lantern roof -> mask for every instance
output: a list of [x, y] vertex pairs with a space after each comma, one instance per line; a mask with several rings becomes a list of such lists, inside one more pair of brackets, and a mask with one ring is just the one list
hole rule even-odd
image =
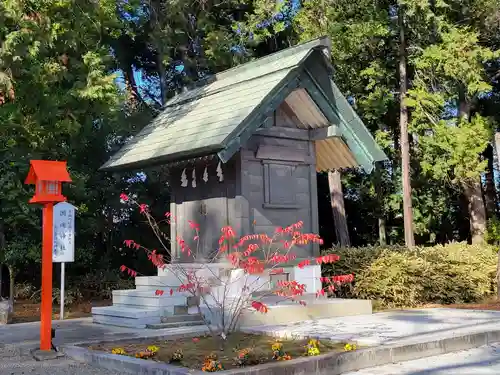
[[67, 170], [67, 162], [65, 161], [32, 160], [30, 162], [30, 169], [27, 177], [24, 184], [34, 184], [38, 181], [47, 181], [68, 182], [72, 181], [70, 176]]

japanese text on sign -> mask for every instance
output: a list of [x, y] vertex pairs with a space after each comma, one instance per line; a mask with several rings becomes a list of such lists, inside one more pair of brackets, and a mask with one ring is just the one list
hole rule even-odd
[[62, 202], [54, 206], [53, 229], [53, 262], [65, 263], [74, 261], [74, 238], [75, 216], [75, 207], [68, 203]]

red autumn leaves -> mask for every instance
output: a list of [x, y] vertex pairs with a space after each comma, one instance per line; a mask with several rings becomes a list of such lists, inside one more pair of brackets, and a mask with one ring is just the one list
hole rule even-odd
[[[237, 238], [235, 230], [230, 226], [221, 227], [217, 257], [225, 256], [234, 268], [242, 269], [249, 275], [266, 275], [266, 270], [272, 275], [282, 274], [286, 271], [282, 265], [295, 261], [297, 257], [292, 251], [293, 247], [314, 244], [323, 244], [322, 240], [317, 234], [309, 233], [302, 233], [304, 222], [300, 221], [289, 226], [277, 228], [272, 237], [264, 233], [260, 234], [250, 234]], [[299, 299], [306, 291], [306, 286], [295, 281], [280, 281], [271, 293], [297, 302], [303, 305], [307, 304]], [[325, 291], [334, 292], [335, 286], [353, 281], [353, 275], [341, 275], [328, 278], [323, 276], [320, 280], [325, 286], [316, 292], [317, 296], [325, 295]], [[188, 278], [188, 282], [180, 286], [176, 291], [195, 294], [204, 293], [210, 293], [211, 288], [206, 280], [197, 280], [195, 284], [192, 278]], [[158, 268], [163, 268], [167, 265], [163, 255], [154, 250], [150, 250], [131, 240], [124, 240], [125, 246], [135, 249], [142, 249], [147, 252], [149, 260]], [[329, 254], [310, 259], [301, 260], [296, 266], [301, 269], [311, 265], [319, 265], [337, 262], [341, 258], [334, 254]], [[146, 216], [150, 224], [158, 231], [158, 227], [147, 205], [137, 203], [127, 195], [123, 193], [119, 198], [124, 202], [134, 203], [138, 208], [140, 213]], [[176, 242], [180, 251], [190, 257], [195, 255], [187, 241], [179, 235]], [[200, 225], [193, 221], [189, 220], [188, 225], [194, 232], [193, 240], [199, 242]], [[251, 307], [262, 313], [268, 312], [268, 307], [260, 301], [251, 301]], [[134, 278], [138, 273], [125, 266], [121, 266], [122, 272], [126, 272]], [[171, 224], [176, 218], [168, 211], [165, 215], [167, 223]], [[155, 294], [160, 297], [166, 293], [162, 290], [156, 290]], [[169, 289], [169, 294], [174, 295], [174, 289]], [[160, 233], [162, 237], [169, 238], [166, 234]], [[255, 255], [259, 252], [260, 256]]]
[[128, 275], [132, 277], [136, 277], [137, 276], [137, 272], [129, 268], [124, 265], [123, 264], [120, 268], [120, 271], [123, 272], [127, 272]]
[[[163, 290], [156, 290], [155, 293], [156, 296], [160, 296], [164, 295], [165, 291]], [[174, 292], [173, 288], [172, 290], [171, 288], [169, 293], [171, 297], [172, 296]]]
[[347, 275], [339, 275], [328, 277], [320, 277], [320, 281], [324, 284], [326, 284], [326, 286], [319, 290], [316, 294], [318, 296], [324, 296], [325, 294], [325, 288], [328, 292], [332, 293], [336, 290], [336, 286], [341, 286], [339, 285], [350, 283], [354, 281], [354, 275], [350, 274]]
[[258, 311], [262, 313], [267, 313], [269, 310], [267, 306], [261, 302], [257, 301], [253, 301], [251, 304], [252, 308], [253, 308]]

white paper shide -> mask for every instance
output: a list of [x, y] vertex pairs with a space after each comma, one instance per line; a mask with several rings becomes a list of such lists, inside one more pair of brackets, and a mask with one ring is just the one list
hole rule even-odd
[[74, 262], [74, 243], [75, 221], [75, 212], [76, 210], [74, 206], [65, 202], [55, 204], [53, 214], [53, 262], [59, 263]]

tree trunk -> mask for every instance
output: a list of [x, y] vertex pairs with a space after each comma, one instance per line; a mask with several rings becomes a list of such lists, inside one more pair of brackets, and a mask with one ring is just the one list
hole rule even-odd
[[[497, 166], [500, 170], [500, 132], [495, 132], [494, 139], [494, 147], [496, 154]], [[500, 251], [498, 251], [497, 268], [497, 295], [499, 299], [500, 297]]]
[[484, 237], [486, 230], [486, 212], [482, 194], [480, 176], [476, 179], [464, 184], [464, 192], [468, 202], [468, 208], [469, 214], [471, 238], [473, 244], [480, 244], [484, 242]]
[[162, 107], [167, 101], [167, 96], [168, 90], [166, 78], [166, 72], [165, 67], [164, 67], [162, 58], [163, 56], [163, 52], [161, 47], [159, 47], [157, 65], [160, 82], [161, 98], [161, 103]]
[[387, 241], [386, 232], [387, 234], [386, 227], [386, 222], [385, 218], [381, 217], [378, 219], [379, 235], [379, 242], [380, 246], [385, 246], [387, 245]]
[[[486, 207], [483, 199], [481, 178], [479, 176], [475, 179], [463, 182], [464, 193], [467, 199], [469, 215], [471, 238], [472, 243], [475, 244], [484, 243], [484, 236], [486, 231], [487, 223]], [[470, 121], [470, 111], [471, 107], [466, 95], [466, 90], [462, 87], [459, 91], [459, 105], [458, 109], [459, 113], [459, 118], [463, 121]]]
[[161, 7], [162, 3], [161, 1], [150, 1], [150, 8], [153, 31], [152, 36], [152, 41], [157, 53], [157, 57], [156, 66], [160, 84], [160, 98], [162, 107], [166, 103], [167, 99], [168, 90], [166, 74], [166, 70], [163, 62], [165, 51], [163, 47], [164, 43], [159, 36], [162, 25], [161, 18], [162, 11]]
[[331, 203], [336, 234], [338, 243], [343, 247], [350, 247], [350, 241], [345, 211], [344, 199], [342, 190], [341, 175], [340, 171], [329, 171], [328, 175]]
[[487, 215], [488, 218], [494, 218], [496, 215], [497, 200], [496, 193], [496, 189], [494, 179], [494, 154], [492, 145], [488, 145], [484, 153], [484, 157], [486, 158], [487, 162], [487, 167], [485, 175], [485, 195], [484, 195], [486, 207]]
[[495, 132], [494, 139], [494, 145], [497, 158], [497, 167], [500, 171], [500, 132]]
[[0, 300], [3, 296], [4, 298], [3, 291], [4, 288], [3, 283], [3, 266], [4, 268], [3, 261], [4, 261], [5, 241], [4, 226], [2, 222], [0, 222]]
[[408, 109], [405, 100], [407, 93], [407, 68], [406, 64], [407, 56], [407, 52], [405, 36], [404, 13], [404, 8], [400, 6], [398, 12], [398, 22], [400, 35], [399, 58], [400, 100], [400, 134], [402, 173], [403, 201], [403, 213], [404, 223], [405, 245], [410, 248], [415, 246], [413, 227], [413, 219], [411, 189], [409, 137], [408, 134]]
[[379, 245], [383, 246], [387, 245], [386, 229], [385, 208], [383, 185], [381, 167], [377, 164], [374, 171], [374, 179], [373, 181], [376, 194], [379, 205], [377, 211], [378, 220], [379, 238]]
[[497, 282], [497, 299], [500, 299], [500, 251], [498, 251], [497, 260], [497, 272], [496, 276]]
[[13, 307], [14, 305], [14, 288], [15, 278], [14, 269], [12, 266], [8, 266], [10, 282], [9, 299], [12, 305]]

